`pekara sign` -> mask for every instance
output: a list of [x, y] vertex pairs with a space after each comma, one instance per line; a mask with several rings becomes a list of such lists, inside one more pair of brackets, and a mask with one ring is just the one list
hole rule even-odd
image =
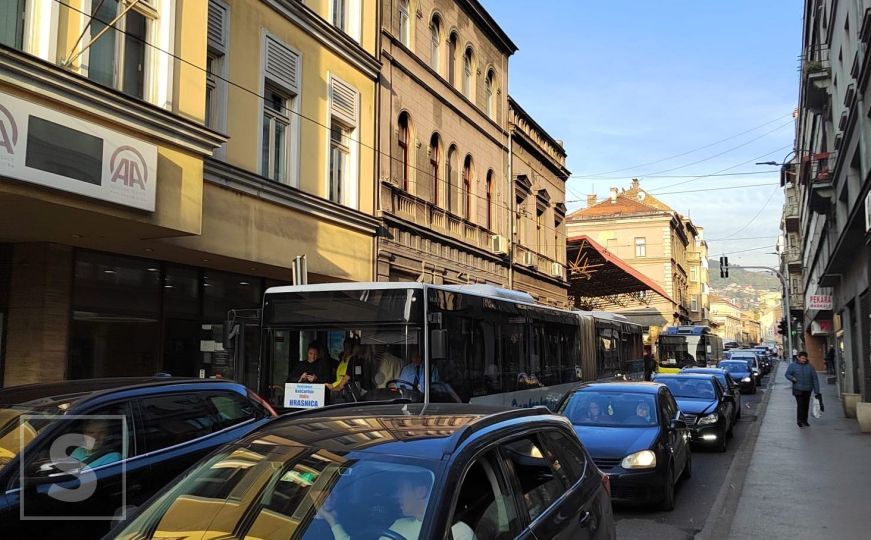
[[833, 310], [832, 295], [809, 295], [807, 298], [807, 310], [817, 310], [821, 311], [828, 310]]
[[157, 171], [157, 150], [156, 146], [70, 115], [0, 92], [0, 176], [147, 211], [155, 211]]

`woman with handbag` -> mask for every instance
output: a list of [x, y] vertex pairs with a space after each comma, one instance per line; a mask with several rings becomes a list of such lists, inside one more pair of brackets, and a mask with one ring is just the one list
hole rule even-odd
[[798, 353], [797, 360], [788, 366], [785, 376], [792, 384], [792, 392], [796, 400], [797, 406], [797, 423], [800, 428], [809, 427], [808, 420], [811, 392], [818, 398], [821, 398], [818, 377], [815, 369], [809, 364], [807, 352], [802, 351]]

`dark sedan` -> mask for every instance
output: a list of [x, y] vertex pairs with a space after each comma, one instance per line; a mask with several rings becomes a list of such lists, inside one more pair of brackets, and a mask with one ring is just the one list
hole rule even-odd
[[692, 456], [686, 435], [687, 425], [681, 418], [677, 403], [666, 386], [658, 383], [627, 382], [623, 383], [586, 383], [568, 392], [558, 406], [557, 411], [567, 417], [598, 467], [610, 477], [613, 501], [644, 504], [653, 503], [665, 510], [673, 510], [675, 502], [675, 485], [682, 476], [689, 477], [692, 472]]
[[713, 447], [720, 452], [725, 452], [727, 447], [727, 438], [731, 438], [734, 425], [733, 421], [735, 404], [733, 398], [725, 394], [714, 375], [706, 374], [678, 373], [680, 374], [664, 374], [656, 376], [655, 381], [667, 385], [676, 399], [691, 433], [691, 439], [694, 444]]
[[742, 402], [739, 383], [734, 380], [730, 375], [728, 371], [722, 368], [714, 367], [708, 368], [683, 368], [680, 373], [697, 373], [714, 375], [720, 383], [725, 395], [732, 396], [735, 404], [734, 409], [733, 421], [737, 422], [741, 417]]
[[271, 407], [242, 385], [228, 381], [166, 378], [99, 379], [21, 386], [0, 391], [0, 486], [5, 487], [0, 497], [0, 538], [96, 538], [126, 516], [127, 509], [142, 503], [208, 452], [243, 436], [275, 416]]
[[736, 360], [726, 360], [719, 362], [718, 367], [726, 370], [734, 382], [738, 384], [741, 392], [748, 394], [756, 394], [756, 384], [754, 379], [754, 375], [751, 368], [746, 360], [734, 359]]

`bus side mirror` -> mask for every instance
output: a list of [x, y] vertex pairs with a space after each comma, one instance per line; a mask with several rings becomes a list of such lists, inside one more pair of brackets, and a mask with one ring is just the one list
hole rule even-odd
[[446, 330], [432, 330], [430, 336], [430, 341], [429, 346], [431, 359], [444, 359], [446, 355], [445, 348], [446, 350]]
[[239, 325], [232, 321], [223, 321], [222, 338], [222, 345], [225, 350], [232, 350], [234, 338], [239, 334]]

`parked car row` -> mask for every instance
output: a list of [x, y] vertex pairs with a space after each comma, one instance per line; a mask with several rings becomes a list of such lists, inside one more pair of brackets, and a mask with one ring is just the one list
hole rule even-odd
[[[291, 413], [278, 417], [268, 404], [239, 384], [228, 381], [159, 378], [74, 381], [0, 390], [0, 482], [7, 487], [0, 498], [0, 536], [11, 537], [62, 535], [67, 538], [96, 538], [120, 521], [106, 538], [208, 538], [223, 537], [329, 539], [333, 540], [444, 538], [449, 530], [454, 539], [515, 538], [615, 538], [611, 503], [654, 504], [665, 510], [674, 509], [676, 484], [693, 473], [692, 446], [725, 450], [741, 412], [741, 389], [753, 375], [748, 361], [740, 356], [715, 368], [688, 368], [676, 374], [658, 375], [653, 382], [587, 382], [566, 393], [553, 413], [544, 408], [510, 409], [464, 404], [411, 404], [408, 400], [345, 404]], [[72, 521], [80, 517], [101, 518], [95, 521]], [[91, 485], [92, 493], [78, 493]]]

